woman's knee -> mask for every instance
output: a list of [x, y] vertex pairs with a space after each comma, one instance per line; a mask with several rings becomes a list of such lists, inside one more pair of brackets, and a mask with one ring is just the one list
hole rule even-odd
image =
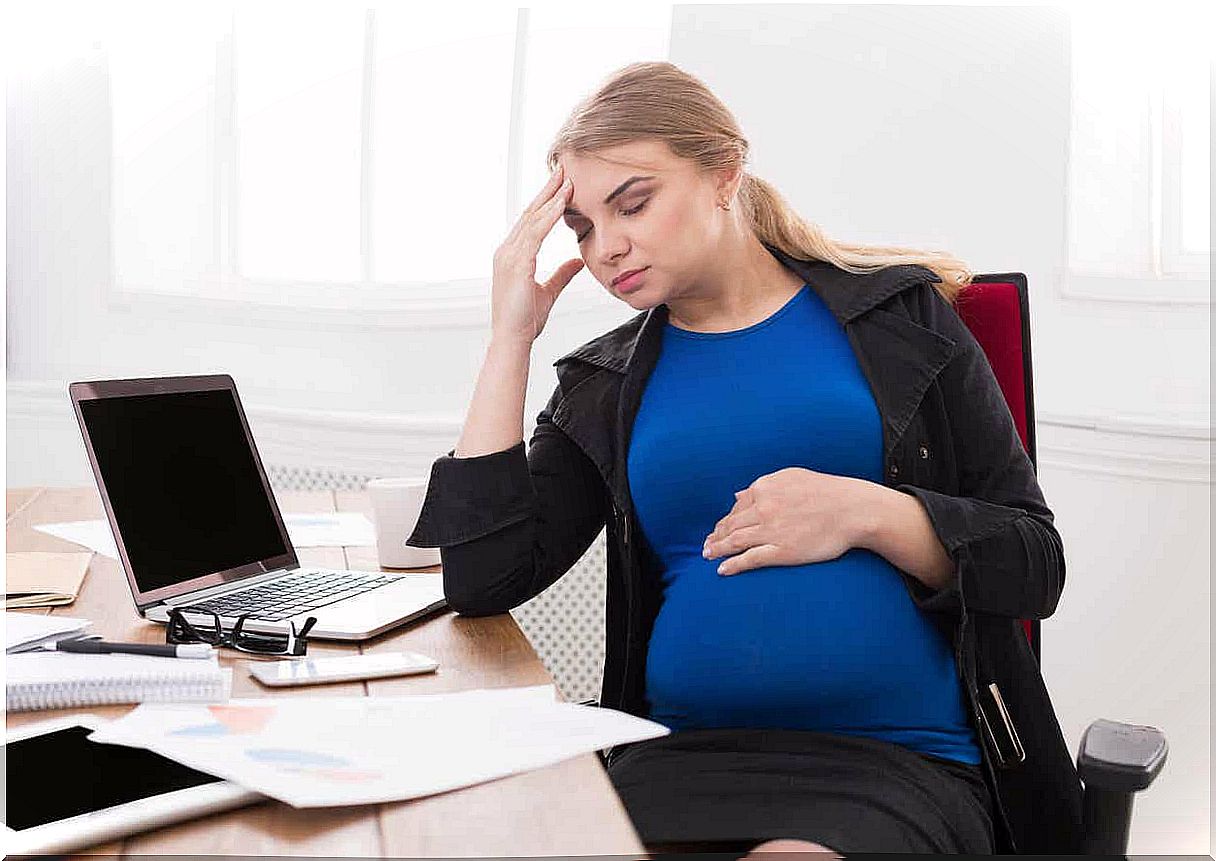
[[748, 855], [744, 856], [740, 861], [750, 858], [756, 861], [755, 856], [760, 853], [773, 852], [784, 852], [825, 853], [830, 857], [838, 859], [843, 857], [829, 848], [813, 842], [796, 839], [783, 838], [766, 841], [755, 846], [750, 849]]

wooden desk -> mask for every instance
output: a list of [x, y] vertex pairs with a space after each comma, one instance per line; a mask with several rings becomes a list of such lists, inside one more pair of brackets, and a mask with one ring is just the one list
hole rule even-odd
[[[386, 857], [617, 855], [633, 858], [648, 857], [596, 754], [590, 753], [555, 765], [454, 791], [398, 803], [334, 809], [296, 809], [277, 801], [219, 814], [89, 849], [86, 854], [339, 856]], [[545, 684], [553, 681], [509, 614], [468, 619], [447, 611], [358, 645], [310, 643], [309, 654], [416, 650], [437, 658], [441, 667], [434, 673], [402, 678], [270, 691], [249, 677], [240, 653], [223, 650], [223, 663], [234, 668], [233, 697], [392, 695]], [[106, 518], [97, 489], [24, 488], [7, 490], [6, 527], [8, 551], [81, 551], [81, 547], [32, 529], [33, 524]], [[95, 553], [76, 603], [49, 612], [92, 619], [94, 631], [115, 640], [163, 642], [163, 628], [138, 618], [120, 562]], [[371, 515], [365, 492], [283, 492], [276, 495], [283, 512], [360, 511]], [[374, 546], [300, 549], [301, 564], [380, 571]], [[8, 716], [8, 727], [65, 715], [69, 710], [21, 712]], [[131, 705], [76, 710], [112, 718], [128, 712]], [[439, 566], [419, 570], [439, 573]]]

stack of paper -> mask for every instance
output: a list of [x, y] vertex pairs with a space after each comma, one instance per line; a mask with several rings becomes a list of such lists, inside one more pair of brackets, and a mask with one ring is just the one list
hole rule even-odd
[[91, 734], [91, 740], [152, 750], [186, 765], [302, 808], [386, 802], [421, 797], [545, 766], [614, 745], [663, 736], [671, 731], [664, 725], [610, 709], [556, 702], [552, 685], [532, 688], [479, 690], [458, 693], [399, 697], [242, 699], [211, 706], [144, 705]]
[[39, 649], [61, 639], [78, 636], [92, 623], [88, 620], [78, 618], [6, 612], [4, 616], [5, 623], [6, 653], [10, 654]]
[[70, 604], [78, 595], [91, 557], [90, 553], [17, 552], [6, 554], [6, 609], [49, 607]]

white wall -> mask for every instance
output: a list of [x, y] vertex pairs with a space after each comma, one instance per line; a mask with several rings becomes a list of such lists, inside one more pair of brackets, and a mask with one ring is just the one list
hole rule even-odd
[[[671, 60], [703, 78], [734, 110], [753, 146], [750, 170], [774, 182], [795, 206], [837, 238], [952, 250], [979, 272], [1024, 271], [1030, 280], [1041, 481], [1066, 545], [1069, 582], [1057, 614], [1043, 624], [1044, 671], [1072, 750], [1090, 719], [1105, 717], [1159, 726], [1170, 735], [1171, 758], [1159, 782], [1137, 802], [1130, 853], [1207, 853], [1210, 848], [1210, 307], [1078, 300], [1062, 296], [1069, 89], [1066, 17], [1050, 7], [680, 6], [673, 21]], [[92, 483], [65, 393], [69, 380], [222, 371], [235, 375], [266, 461], [380, 474], [420, 472], [456, 439], [481, 358], [485, 326], [360, 326], [357, 319], [305, 313], [279, 318], [114, 303], [110, 297], [109, 185], [104, 65], [87, 56], [10, 83], [8, 109], [8, 486]], [[629, 308], [591, 301], [558, 307], [534, 354], [526, 423], [529, 427], [553, 385], [552, 359], [632, 315]]]

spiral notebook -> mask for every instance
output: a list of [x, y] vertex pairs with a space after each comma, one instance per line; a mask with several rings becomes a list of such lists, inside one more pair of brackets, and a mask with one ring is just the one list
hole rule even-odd
[[9, 711], [18, 711], [107, 704], [153, 702], [224, 702], [230, 697], [232, 670], [221, 667], [216, 659], [188, 659], [121, 654], [83, 655], [48, 651], [6, 655], [6, 704]]

